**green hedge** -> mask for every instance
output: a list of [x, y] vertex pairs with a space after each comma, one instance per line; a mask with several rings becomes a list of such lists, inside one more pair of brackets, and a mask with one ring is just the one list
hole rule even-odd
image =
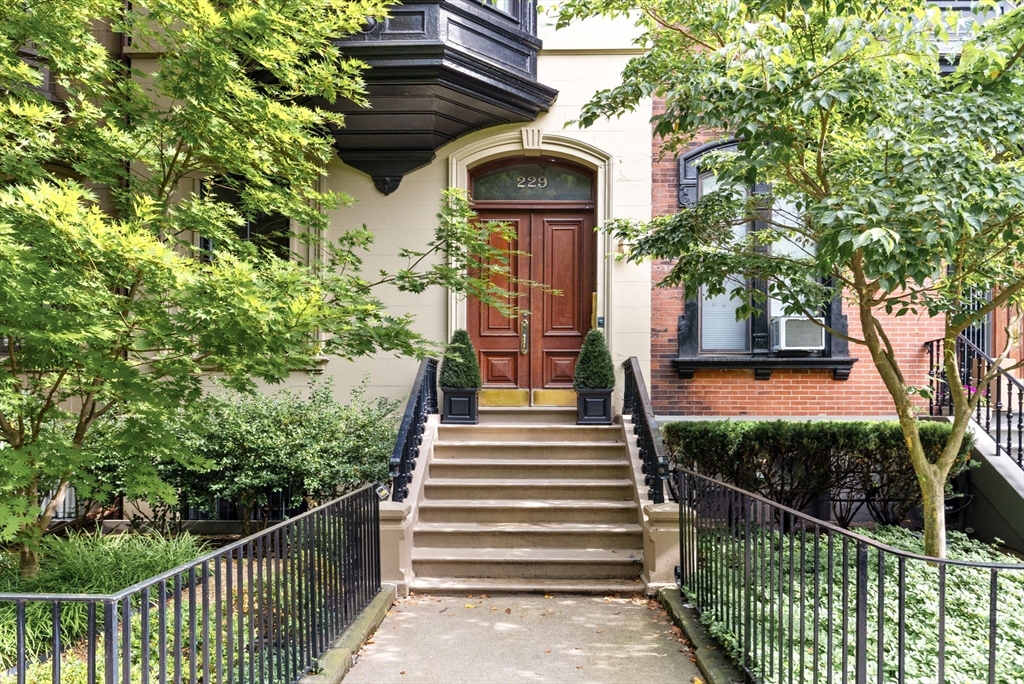
[[[899, 524], [921, 501], [921, 494], [900, 426], [896, 421], [694, 421], [668, 423], [662, 427], [669, 458], [681, 466], [730, 483], [792, 508], [803, 509], [825, 494], [831, 498], [834, 518], [842, 525], [848, 525], [861, 506], [865, 504], [875, 520], [884, 524]], [[951, 432], [950, 424], [943, 422], [920, 422], [919, 429], [926, 453], [933, 462], [940, 454]], [[974, 438], [968, 432], [961, 447], [958, 461], [951, 471], [952, 478], [967, 467]]]

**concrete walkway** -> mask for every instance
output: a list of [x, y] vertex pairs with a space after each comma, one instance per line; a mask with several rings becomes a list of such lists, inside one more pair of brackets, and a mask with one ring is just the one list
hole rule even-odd
[[657, 683], [690, 684], [702, 681], [690, 655], [690, 646], [657, 602], [647, 599], [561, 595], [525, 595], [433, 597], [416, 595], [397, 601], [344, 680], [346, 684], [385, 684], [393, 682], [460, 684], [543, 682]]

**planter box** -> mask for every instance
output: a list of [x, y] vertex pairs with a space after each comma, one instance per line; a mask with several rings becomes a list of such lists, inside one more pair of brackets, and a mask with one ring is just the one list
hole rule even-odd
[[441, 422], [445, 424], [478, 424], [478, 397], [479, 389], [442, 388], [443, 395], [442, 416]]
[[592, 389], [588, 390], [577, 390], [577, 425], [608, 425], [612, 423], [612, 399], [613, 389]]

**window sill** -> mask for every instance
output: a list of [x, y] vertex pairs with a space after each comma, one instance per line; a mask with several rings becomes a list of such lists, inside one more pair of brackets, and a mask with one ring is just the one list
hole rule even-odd
[[853, 366], [859, 360], [855, 358], [789, 357], [709, 356], [693, 358], [677, 358], [672, 360], [672, 365], [676, 368], [679, 379], [693, 379], [695, 371], [706, 369], [753, 369], [755, 373], [755, 380], [769, 380], [774, 370], [815, 370], [824, 369], [833, 371], [833, 380], [844, 381], [848, 379]]

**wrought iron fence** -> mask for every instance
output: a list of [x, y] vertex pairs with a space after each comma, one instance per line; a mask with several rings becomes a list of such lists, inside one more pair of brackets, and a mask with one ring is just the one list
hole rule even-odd
[[0, 633], [1, 646], [12, 643], [14, 648], [0, 652], [0, 682], [24, 684], [29, 681], [131, 683], [200, 682], [293, 683], [316, 666], [316, 661], [380, 590], [379, 501], [371, 485], [208, 554], [112, 595], [0, 594]]
[[[969, 394], [981, 394], [973, 416], [977, 424], [989, 434], [996, 443], [998, 452], [1006, 453], [1020, 468], [1024, 469], [1024, 384], [1006, 371], [1000, 371], [995, 378], [986, 384], [983, 379], [993, 367], [994, 359], [961, 334], [957, 339], [954, 351], [960, 382]], [[928, 375], [931, 392], [929, 411], [931, 415], [950, 415], [953, 411], [953, 401], [944, 365], [945, 342], [941, 339], [925, 343], [929, 356], [929, 370]]]
[[392, 501], [403, 502], [408, 495], [408, 488], [420, 449], [425, 423], [429, 414], [436, 414], [438, 410], [437, 372], [439, 360], [428, 357], [421, 362], [408, 400], [406, 404], [395, 445], [390, 461], [390, 476], [393, 482]]
[[661, 434], [654, 413], [639, 363], [636, 357], [631, 357], [623, 364], [624, 374], [623, 416], [630, 415], [637, 440], [640, 457], [643, 462], [642, 471], [645, 475], [645, 483], [648, 487], [648, 498], [654, 503], [665, 503], [665, 482], [668, 475], [668, 466]]
[[1020, 609], [1024, 608], [1024, 565], [932, 559], [902, 551], [779, 505], [764, 498], [689, 471], [680, 471], [680, 583], [708, 627], [753, 681], [766, 683], [929, 682], [1012, 682], [1024, 677], [1024, 641]]

